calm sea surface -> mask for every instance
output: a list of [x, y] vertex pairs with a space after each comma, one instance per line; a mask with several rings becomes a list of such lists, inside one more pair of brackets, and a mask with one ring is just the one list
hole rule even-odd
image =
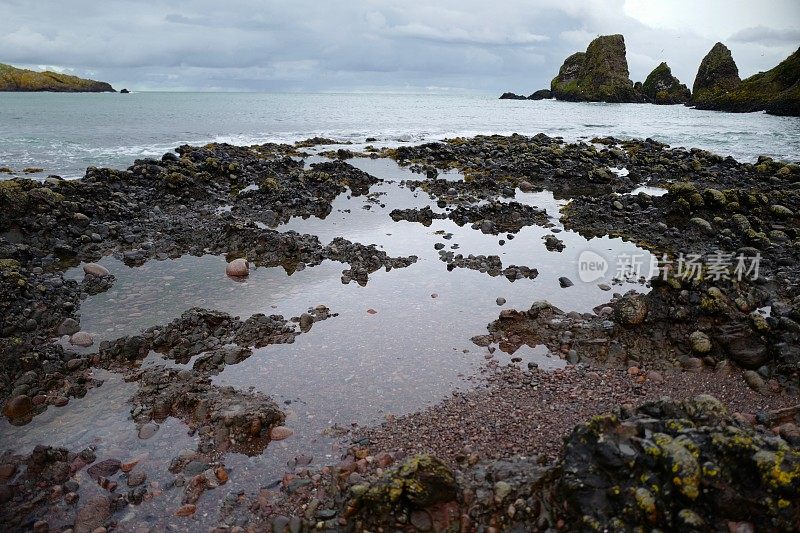
[[680, 106], [571, 103], [551, 101], [507, 101], [488, 96], [380, 94], [149, 93], [103, 94], [0, 93], [0, 164], [18, 171], [33, 166], [44, 168], [42, 175], [82, 176], [88, 165], [125, 168], [137, 158], [160, 155], [183, 143], [202, 144], [213, 141], [240, 144], [295, 141], [319, 134], [360, 144], [368, 137], [375, 137], [378, 145], [419, 142], [480, 133], [533, 134], [541, 132], [570, 141], [608, 135], [624, 138], [651, 137], [674, 146], [700, 147], [748, 162], [763, 154], [793, 161], [800, 161], [800, 118], [774, 117], [760, 113], [734, 114], [695, 110]]

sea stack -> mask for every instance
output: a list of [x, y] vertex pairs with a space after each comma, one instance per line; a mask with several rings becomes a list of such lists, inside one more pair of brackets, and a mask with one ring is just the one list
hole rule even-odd
[[661, 62], [647, 77], [640, 89], [649, 102], [660, 105], [683, 104], [689, 101], [691, 97], [691, 93], [687, 86], [679, 81], [672, 73], [670, 68], [666, 62]]
[[568, 57], [551, 83], [552, 96], [559, 100], [575, 101], [620, 102], [642, 102], [644, 97], [635, 90], [629, 75], [624, 37], [618, 34], [597, 37], [589, 45], [585, 53], [578, 52]]
[[741, 82], [737, 68], [730, 51], [724, 44], [717, 42], [703, 59], [697, 73], [692, 90], [691, 104], [701, 109], [714, 109], [714, 101], [737, 87]]

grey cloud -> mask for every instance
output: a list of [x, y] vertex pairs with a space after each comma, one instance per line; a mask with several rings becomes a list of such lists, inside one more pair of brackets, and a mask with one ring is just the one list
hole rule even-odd
[[400, 36], [445, 43], [483, 45], [493, 46], [497, 45], [504, 46], [525, 45], [543, 42], [549, 40], [548, 36], [526, 32], [515, 34], [508, 34], [498, 31], [486, 30], [478, 33], [459, 28], [444, 29], [418, 23], [411, 23], [391, 28], [390, 34]]
[[[402, 0], [327, 1], [220, 0], [70, 0], [0, 0], [5, 9], [0, 22], [0, 61], [21, 65], [53, 65], [134, 89], [166, 89], [296, 91], [453, 89], [498, 93], [507, 90], [526, 93], [547, 86], [566, 56], [583, 48], [598, 34], [619, 33], [625, 34], [632, 79], [641, 80], [661, 61], [666, 59], [680, 79], [691, 86], [699, 62], [712, 45], [726, 36], [701, 37], [690, 29], [675, 31], [651, 28], [624, 14], [624, 1], [602, 2], [575, 0], [510, 0], [489, 5], [480, 0], [448, 0], [409, 2]], [[787, 42], [764, 49], [764, 34], [788, 39], [786, 31], [748, 28], [737, 33], [731, 47], [743, 75], [770, 68], [794, 50]], [[742, 15], [742, 29], [759, 22]]]
[[730, 36], [730, 40], [734, 42], [763, 44], [769, 46], [782, 45], [789, 44], [800, 45], [800, 29], [779, 29], [769, 28], [762, 26], [743, 28]]

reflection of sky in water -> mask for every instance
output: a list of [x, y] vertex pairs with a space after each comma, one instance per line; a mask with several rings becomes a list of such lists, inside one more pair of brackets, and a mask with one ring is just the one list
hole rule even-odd
[[[239, 364], [229, 366], [213, 380], [218, 384], [258, 390], [272, 396], [287, 413], [287, 424], [296, 431], [293, 438], [271, 444], [267, 453], [254, 458], [229, 453], [224, 460], [236, 472], [226, 490], [257, 487], [281, 476], [287, 461], [302, 452], [333, 459], [332, 440], [321, 435], [327, 427], [378, 422], [384, 415], [412, 412], [441, 399], [466, 382], [462, 379], [484, 363], [485, 349], [471, 344], [470, 337], [485, 333], [487, 324], [496, 319], [501, 308], [526, 309], [536, 300], [546, 300], [565, 310], [588, 311], [611, 297], [595, 285], [614, 276], [613, 257], [641, 253], [646, 264], [650, 254], [620, 239], [598, 238], [587, 240], [576, 233], [564, 230], [557, 219], [560, 205], [549, 192], [517, 193], [516, 201], [547, 209], [555, 228], [525, 227], [510, 240], [504, 234], [493, 236], [443, 220], [434, 220], [430, 228], [418, 223], [391, 221], [391, 209], [429, 206], [442, 213], [426, 194], [386, 182], [373, 187], [378, 203], [359, 197], [338, 196], [327, 219], [293, 219], [277, 229], [316, 234], [324, 244], [339, 236], [365, 244], [375, 244], [392, 256], [418, 255], [420, 261], [406, 268], [371, 273], [367, 287], [341, 283], [342, 263], [329, 261], [289, 275], [281, 268], [255, 268], [243, 283], [224, 276], [225, 260], [221, 256], [185, 257], [173, 260], [151, 261], [133, 269], [108, 256], [101, 261], [117, 278], [109, 291], [88, 298], [81, 304], [81, 328], [97, 336], [93, 351], [101, 340], [135, 334], [148, 327], [168, 323], [192, 306], [220, 310], [245, 318], [255, 313], [295, 316], [321, 303], [340, 315], [317, 324], [291, 344], [267, 346]], [[26, 448], [38, 442], [81, 447], [93, 439], [109, 449], [130, 447], [132, 455], [138, 446], [163, 447], [159, 453], [173, 457], [183, 448], [193, 446], [178, 422], [169, 420], [157, 434], [175, 439], [147, 445], [137, 441], [127, 402], [135, 386], [121, 383], [116, 378], [61, 409], [52, 408], [23, 429], [4, 426], [2, 443]], [[446, 250], [458, 243], [457, 254], [499, 254], [505, 268], [513, 263], [539, 269], [537, 279], [511, 282], [464, 268], [448, 272], [433, 245], [442, 242]], [[577, 271], [578, 256], [588, 248], [612, 261], [606, 278], [591, 283], [580, 283]], [[386, 180], [423, 177], [386, 160], [350, 160], [358, 166]], [[539, 347], [524, 347], [514, 356], [550, 369], [564, 363]], [[561, 253], [546, 250], [543, 238], [554, 230], [567, 247]], [[569, 276], [576, 285], [562, 290], [557, 278]], [[510, 362], [510, 356], [497, 350], [494, 357], [501, 365]], [[638, 284], [623, 284], [618, 290], [649, 290]], [[83, 270], [78, 266], [66, 275], [80, 279]], [[495, 303], [498, 297], [507, 299], [502, 308]]]
[[[281, 314], [288, 318], [323, 303], [340, 316], [318, 324], [290, 345], [265, 346], [247, 361], [228, 367], [216, 380], [242, 388], [254, 387], [281, 400], [296, 402], [325, 423], [371, 422], [385, 413], [409, 412], [439, 399], [483, 361], [482, 350], [469, 341], [498, 316], [497, 297], [506, 298], [505, 308], [527, 309], [536, 300], [546, 300], [565, 310], [589, 311], [611, 296], [596, 286], [616, 274], [612, 265], [604, 279], [582, 284], [577, 277], [578, 256], [589, 248], [611, 260], [616, 256], [645, 253], [640, 249], [619, 239], [599, 238], [587, 240], [571, 230], [556, 233], [566, 246], [563, 252], [549, 252], [542, 238], [552, 230], [535, 226], [523, 228], [513, 239], [485, 234], [447, 220], [434, 220], [430, 228], [413, 222], [394, 222], [387, 214], [396, 207], [421, 207], [432, 203], [427, 194], [383, 182], [371, 190], [380, 194], [377, 204], [363, 197], [338, 196], [327, 219], [295, 218], [277, 229], [317, 235], [324, 244], [339, 236], [359, 243], [373, 243], [393, 256], [418, 255], [419, 261], [406, 268], [372, 273], [367, 287], [341, 283], [340, 276], [346, 265], [330, 261], [289, 275], [281, 268], [255, 268], [243, 283], [224, 276], [224, 257], [208, 256], [149, 262], [133, 269], [110, 257], [100, 261], [118, 278], [110, 291], [88, 298], [81, 306], [81, 327], [103, 339], [113, 339], [155, 325], [167, 323], [192, 306], [221, 310], [245, 318], [255, 313]], [[464, 268], [448, 272], [433, 245], [440, 242], [448, 249], [458, 243], [457, 254], [499, 254], [504, 265], [526, 265], [540, 270], [537, 279], [512, 282]], [[391, 161], [362, 159], [353, 162], [389, 180], [411, 174]], [[546, 208], [556, 223], [557, 209], [562, 203], [547, 192], [517, 194], [517, 201]], [[557, 281], [560, 276], [570, 277], [576, 284], [564, 290]], [[648, 289], [636, 284], [623, 284], [620, 289]], [[69, 273], [80, 277], [80, 267]]]

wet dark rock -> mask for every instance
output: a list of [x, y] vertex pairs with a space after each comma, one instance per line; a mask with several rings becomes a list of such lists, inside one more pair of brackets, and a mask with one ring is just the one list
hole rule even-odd
[[120, 468], [121, 462], [115, 459], [108, 459], [101, 461], [94, 464], [88, 468], [87, 473], [92, 479], [96, 481], [102, 477], [107, 478], [112, 476], [118, 472]]
[[147, 477], [145, 473], [141, 471], [135, 471], [128, 475], [127, 480], [127, 486], [132, 487], [136, 487], [142, 485], [146, 481]]
[[545, 246], [547, 250], [560, 252], [565, 249], [565, 244], [559, 239], [553, 235], [547, 235], [543, 237], [545, 242]]
[[367, 284], [369, 274], [383, 268], [388, 271], [394, 268], [403, 268], [416, 262], [418, 258], [414, 255], [403, 257], [392, 258], [384, 251], [380, 250], [374, 245], [367, 246], [357, 243], [353, 243], [341, 237], [336, 237], [324, 250], [325, 257], [332, 260], [349, 263], [352, 267], [343, 271], [342, 283], [346, 284], [353, 280], [363, 286]]
[[640, 295], [626, 295], [615, 304], [614, 311], [615, 320], [619, 323], [625, 326], [636, 326], [642, 324], [646, 319], [648, 311], [648, 307], [646, 299]]
[[74, 529], [75, 533], [90, 533], [103, 526], [110, 517], [112, 512], [110, 500], [107, 496], [97, 496], [87, 501], [78, 511], [75, 518]]
[[[6, 451], [0, 457], [0, 499], [4, 505], [0, 506], [0, 521], [7, 530], [27, 530], [38, 521], [46, 521], [59, 530], [71, 525], [75, 510], [62, 508], [57, 502], [63, 496], [66, 504], [74, 504], [79, 498], [75, 492], [80, 488], [73, 478], [85, 465], [94, 461], [92, 449], [86, 449], [79, 453], [72, 453], [66, 449], [40, 445], [27, 455], [14, 455]], [[58, 506], [60, 511], [52, 514], [53, 506]]]
[[221, 453], [229, 447], [247, 454], [259, 453], [269, 441], [269, 430], [284, 421], [284, 415], [272, 399], [260, 393], [238, 391], [231, 387], [218, 387], [211, 384], [210, 378], [193, 372], [172, 368], [155, 367], [139, 371], [127, 378], [139, 382], [139, 390], [131, 400], [134, 420], [141, 425], [162, 420], [169, 416], [180, 418], [191, 427], [205, 427], [200, 439], [199, 450], [211, 449]]
[[767, 346], [752, 329], [742, 324], [732, 324], [720, 327], [717, 337], [718, 342], [723, 346], [729, 357], [744, 368], [753, 369], [759, 368], [769, 360], [769, 352]]
[[511, 92], [505, 92], [498, 98], [501, 99], [524, 100], [527, 99], [525, 96], [516, 94]]
[[442, 213], [436, 213], [428, 206], [420, 209], [416, 208], [406, 209], [396, 209], [390, 212], [390, 217], [396, 222], [402, 220], [413, 222], [418, 222], [427, 227], [429, 227], [434, 219], [446, 219], [448, 214]]
[[18, 395], [8, 400], [3, 408], [3, 414], [12, 424], [21, 425], [27, 423], [33, 416], [34, 407], [30, 397], [25, 395]]
[[536, 100], [549, 99], [553, 97], [551, 90], [547, 89], [541, 89], [534, 92], [526, 98], [530, 100]]
[[502, 275], [506, 277], [509, 281], [513, 282], [519, 279], [535, 279], [538, 275], [538, 270], [524, 266], [519, 266], [513, 265], [503, 268], [502, 262], [499, 257], [494, 255], [488, 256], [479, 255], [477, 256], [470, 255], [466, 257], [461, 254], [456, 254], [451, 251], [439, 250], [439, 259], [446, 263], [448, 270], [452, 270], [456, 268], [466, 268], [485, 273], [493, 277]]
[[59, 335], [71, 335], [78, 332], [80, 330], [79, 323], [75, 319], [71, 318], [67, 318], [58, 326], [57, 333]]
[[261, 347], [272, 344], [291, 343], [302, 331], [306, 331], [316, 322], [334, 316], [326, 306], [319, 306], [304, 313], [312, 318], [301, 320], [307, 328], [302, 325], [299, 329], [281, 315], [254, 314], [244, 322], [223, 312], [194, 308], [190, 309], [168, 325], [149, 328], [140, 336], [124, 337], [100, 346], [100, 356], [104, 361], [115, 362], [133, 361], [145, 357], [150, 350], [155, 350], [165, 357], [186, 364], [192, 356], [201, 355], [194, 362], [193, 369], [206, 373], [217, 373], [228, 364], [237, 364], [252, 355], [251, 347]]
[[[663, 529], [707, 528], [722, 530], [731, 522], [746, 520], [761, 524], [770, 523], [779, 530], [797, 521], [797, 508], [779, 501], [796, 501], [800, 488], [795, 478], [800, 460], [800, 452], [781, 439], [734, 421], [718, 401], [710, 396], [700, 396], [691, 400], [654, 402], [643, 405], [632, 414], [597, 417], [575, 429], [567, 441], [555, 475], [554, 493], [556, 500], [564, 504], [566, 522], [575, 526], [624, 527], [626, 523], [642, 524]], [[766, 493], [771, 493], [773, 498], [763, 499]]]
[[391, 516], [405, 514], [431, 506], [456, 500], [458, 496], [458, 490], [453, 472], [437, 459], [431, 456], [422, 455], [409, 458], [396, 468], [388, 472], [363, 494], [355, 499], [352, 504], [361, 519], [373, 524], [390, 523]]

